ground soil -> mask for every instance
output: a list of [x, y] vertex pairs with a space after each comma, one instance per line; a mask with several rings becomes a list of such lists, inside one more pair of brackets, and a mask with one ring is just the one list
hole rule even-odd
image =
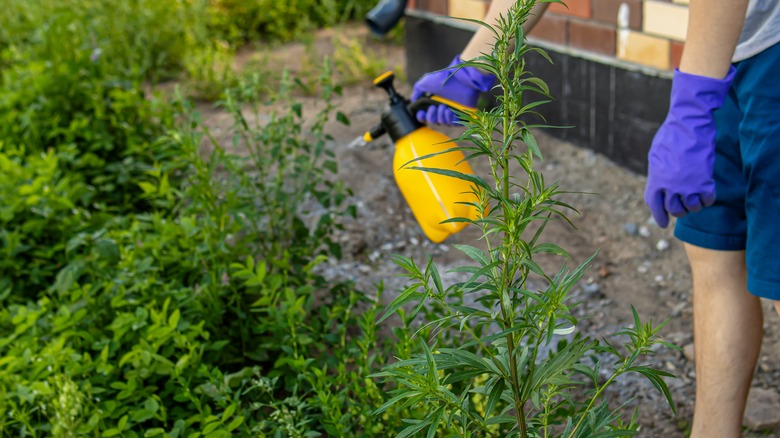
[[[582, 262], [595, 252], [599, 251], [591, 270], [574, 292], [573, 298], [583, 302], [575, 313], [582, 319], [578, 330], [590, 336], [607, 337], [632, 323], [631, 306], [635, 307], [643, 319], [658, 322], [672, 318], [661, 333], [665, 339], [677, 345], [692, 348], [692, 308], [690, 275], [682, 244], [674, 239], [670, 229], [661, 229], [653, 223], [643, 202], [644, 176], [627, 171], [600, 155], [540, 132], [537, 139], [545, 160], [540, 164], [547, 181], [559, 181], [563, 190], [594, 193], [567, 195], [567, 199], [581, 213], [572, 217], [575, 229], [560, 223], [548, 228], [545, 240], [559, 244], [570, 252], [574, 262]], [[333, 101], [351, 120], [351, 126], [333, 124], [329, 129], [334, 138], [332, 147], [338, 158], [339, 176], [354, 193], [353, 200], [358, 207], [358, 220], [349, 223], [339, 238], [345, 249], [345, 258], [328, 267], [330, 275], [354, 279], [362, 290], [375, 291], [377, 282], [384, 281], [387, 300], [397, 292], [404, 280], [397, 276], [401, 271], [390, 259], [391, 254], [402, 254], [420, 260], [431, 254], [443, 271], [469, 260], [452, 246], [461, 242], [479, 246], [477, 230], [467, 229], [441, 244], [430, 243], [421, 232], [394, 181], [392, 165], [393, 146], [388, 138], [382, 138], [364, 147], [354, 147], [353, 140], [377, 122], [386, 102], [386, 96], [367, 79], [345, 88], [343, 96]], [[642, 437], [685, 436], [692, 416], [695, 374], [693, 365], [683, 352], [661, 349], [648, 362], [678, 376], [667, 380], [679, 413], [675, 417], [664, 399], [643, 377], [629, 377], [615, 384], [609, 395], [614, 401], [625, 401], [635, 397], [633, 404], [638, 406]], [[765, 303], [765, 333], [764, 346], [753, 387], [773, 389], [780, 376], [777, 360], [780, 356], [780, 320]], [[403, 70], [405, 60], [403, 47], [374, 40], [358, 27], [345, 30], [319, 32], [312, 43], [318, 53], [329, 53], [334, 32], [345, 32], [361, 41], [370, 56], [386, 60], [387, 69]], [[291, 44], [275, 48], [270, 63], [297, 71], [307, 49], [305, 44]], [[221, 132], [228, 139], [232, 118], [215, 108], [203, 106], [204, 120], [218, 137]], [[300, 96], [305, 109], [322, 105], [313, 97]], [[476, 173], [486, 175], [487, 164], [475, 160], [472, 165]], [[404, 80], [397, 80], [397, 89], [407, 96], [411, 88]], [[759, 433], [746, 431], [745, 436], [775, 436], [770, 430]], [[442, 132], [455, 137], [458, 128], [441, 128]], [[245, 64], [252, 51], [241, 54], [238, 64]]]

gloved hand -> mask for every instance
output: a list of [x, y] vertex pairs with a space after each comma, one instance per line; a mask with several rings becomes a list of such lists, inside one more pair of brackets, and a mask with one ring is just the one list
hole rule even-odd
[[669, 222], [668, 214], [681, 218], [689, 212], [695, 212], [714, 203], [716, 195], [713, 174], [715, 155], [716, 129], [712, 112], [723, 105], [736, 71], [732, 65], [724, 80], [690, 74], [675, 70], [672, 85], [670, 108], [666, 119], [655, 135], [649, 154], [648, 180], [645, 192], [645, 201], [658, 225], [665, 228]]
[[[469, 107], [475, 107], [481, 92], [489, 91], [495, 82], [495, 76], [489, 73], [484, 73], [474, 67], [464, 67], [459, 69], [451, 68], [462, 63], [460, 56], [458, 54], [445, 69], [426, 74], [414, 84], [411, 100], [413, 102], [420, 98], [425, 93], [431, 93], [452, 100]], [[421, 123], [455, 125], [458, 119], [454, 112], [444, 105], [433, 105], [424, 110], [417, 111], [416, 117]]]

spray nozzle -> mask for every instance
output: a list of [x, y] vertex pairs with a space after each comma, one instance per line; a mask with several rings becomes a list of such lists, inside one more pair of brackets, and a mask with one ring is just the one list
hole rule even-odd
[[386, 133], [395, 141], [423, 126], [414, 116], [419, 110], [423, 110], [432, 105], [445, 105], [463, 112], [474, 113], [477, 109], [464, 106], [454, 101], [428, 93], [410, 104], [405, 97], [398, 93], [394, 86], [394, 75], [391, 70], [373, 80], [374, 85], [386, 91], [390, 98], [390, 106], [382, 115], [381, 122], [369, 131], [365, 133], [363, 138], [365, 142], [369, 142]]
[[414, 117], [408, 106], [408, 102], [405, 97], [398, 93], [394, 86], [394, 74], [391, 70], [377, 77], [373, 82], [374, 85], [386, 91], [390, 97], [389, 108], [382, 113], [381, 121], [363, 136], [364, 141], [369, 142], [386, 133], [388, 133], [394, 141], [412, 132], [422, 126]]
[[385, 90], [390, 96], [390, 101], [391, 105], [401, 102], [405, 100], [396, 90], [394, 86], [394, 74], [391, 70], [374, 79], [374, 85]]
[[403, 16], [407, 4], [407, 0], [382, 0], [366, 15], [365, 20], [372, 32], [377, 35], [383, 35], [390, 31], [400, 20]]

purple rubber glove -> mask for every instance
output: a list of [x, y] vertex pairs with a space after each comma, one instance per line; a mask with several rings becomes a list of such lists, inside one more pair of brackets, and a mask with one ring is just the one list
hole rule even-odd
[[668, 115], [656, 134], [649, 152], [648, 180], [645, 192], [645, 200], [657, 224], [664, 228], [669, 224], [668, 213], [679, 218], [713, 204], [715, 200], [715, 182], [713, 177], [716, 129], [712, 113], [724, 103], [736, 70], [732, 66], [724, 80], [689, 74], [675, 70]]
[[[420, 98], [425, 93], [431, 93], [454, 101], [466, 106], [476, 107], [480, 93], [489, 91], [495, 82], [495, 76], [489, 73], [484, 73], [474, 67], [464, 67], [456, 70], [452, 68], [462, 63], [460, 56], [458, 54], [445, 69], [426, 74], [414, 84], [411, 100], [413, 102]], [[458, 119], [454, 112], [444, 105], [433, 105], [424, 110], [418, 111], [416, 117], [421, 123], [455, 125]]]

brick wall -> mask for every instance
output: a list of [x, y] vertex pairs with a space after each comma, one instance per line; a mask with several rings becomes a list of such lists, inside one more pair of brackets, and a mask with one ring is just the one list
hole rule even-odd
[[[669, 70], [678, 67], [686, 32], [688, 13], [687, 0], [565, 0], [567, 5], [553, 4], [529, 36], [539, 40], [570, 47], [575, 50], [603, 55], [624, 61], [663, 70]], [[449, 16], [482, 19], [491, 0], [409, 0], [409, 9]]]

